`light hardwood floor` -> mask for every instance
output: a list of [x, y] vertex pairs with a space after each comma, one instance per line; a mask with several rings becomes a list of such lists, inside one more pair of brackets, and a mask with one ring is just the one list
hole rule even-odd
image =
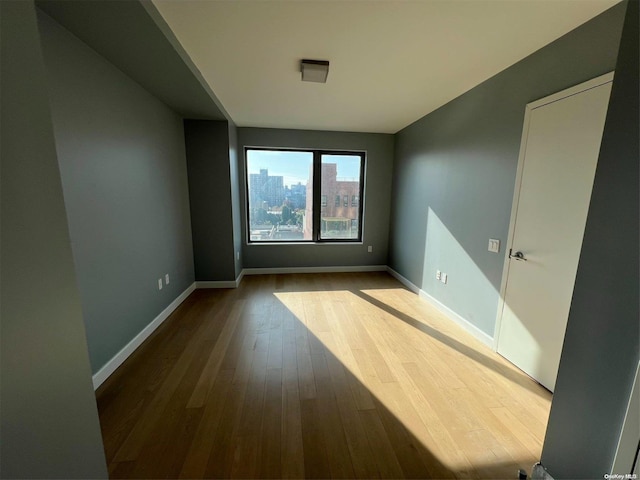
[[164, 324], [98, 389], [97, 400], [111, 478], [514, 478], [521, 467], [529, 471], [540, 456], [552, 395], [385, 273], [246, 276], [237, 290], [196, 290]]

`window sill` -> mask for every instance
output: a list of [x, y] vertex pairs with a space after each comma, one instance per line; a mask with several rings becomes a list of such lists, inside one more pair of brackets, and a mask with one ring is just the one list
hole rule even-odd
[[295, 245], [306, 246], [310, 245], [317, 246], [334, 246], [338, 245], [342, 246], [349, 245], [355, 246], [357, 245], [361, 246], [364, 245], [364, 241], [352, 241], [350, 242], [338, 241], [318, 242], [308, 241], [306, 242], [245, 242], [245, 246], [290, 246]]

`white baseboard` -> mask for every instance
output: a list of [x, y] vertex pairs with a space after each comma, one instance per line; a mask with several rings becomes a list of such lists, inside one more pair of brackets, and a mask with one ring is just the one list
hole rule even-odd
[[238, 288], [241, 282], [244, 275], [246, 271], [242, 270], [241, 271], [237, 278], [233, 281], [196, 281], [195, 284], [197, 289], [206, 289], [229, 288]]
[[196, 288], [196, 284], [193, 283], [173, 301], [152, 321], [124, 347], [96, 373], [92, 376], [93, 380], [94, 390], [98, 388], [143, 342], [166, 320], [169, 316]]
[[236, 281], [196, 281], [195, 284], [197, 289], [212, 289], [233, 288], [237, 288], [237, 284]]
[[420, 290], [417, 286], [400, 274], [391, 268], [391, 267], [387, 267], [387, 270], [389, 274], [390, 274], [399, 281], [410, 290], [414, 293], [419, 294]]
[[243, 269], [243, 275], [279, 274], [304, 273], [334, 273], [357, 272], [363, 272], [386, 271], [387, 267], [384, 265], [367, 265], [363, 266], [330, 266], [308, 267], [293, 267], [271, 268], [247, 268]]
[[531, 475], [531, 480], [555, 480], [548, 472], [544, 466], [539, 462], [534, 464]]
[[410, 290], [426, 300], [453, 321], [458, 324], [484, 344], [493, 350], [494, 340], [491, 336], [481, 330], [466, 319], [417, 286], [397, 272], [388, 266], [387, 271]]
[[238, 288], [245, 275], [291, 274], [294, 273], [330, 273], [361, 272], [387, 271], [386, 265], [374, 265], [372, 266], [329, 266], [307, 267], [284, 267], [262, 268], [243, 268], [235, 281], [195, 281], [196, 289], [221, 288]]
[[447, 315], [453, 321], [461, 326], [467, 331], [484, 344], [493, 350], [494, 340], [491, 336], [481, 330], [466, 319], [442, 303], [426, 292], [420, 289], [419, 296], [430, 302], [435, 307], [443, 313]]
[[311, 267], [259, 268], [246, 268], [241, 271], [235, 281], [199, 281], [192, 284], [182, 293], [93, 376], [94, 389], [98, 388], [172, 313], [195, 289], [218, 288], [237, 288], [245, 275], [308, 273], [330, 273], [387, 271], [410, 290], [431, 303], [436, 308], [446, 315], [453, 321], [457, 323], [479, 340], [491, 348], [493, 344], [493, 338], [427, 293], [391, 268], [385, 265], [367, 265], [363, 266], [333, 266]]

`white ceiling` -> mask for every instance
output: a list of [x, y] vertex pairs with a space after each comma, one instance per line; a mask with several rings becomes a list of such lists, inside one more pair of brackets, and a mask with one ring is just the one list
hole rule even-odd
[[[394, 133], [612, 6], [620, 0], [283, 0], [152, 0], [155, 5], [236, 124], [241, 126]], [[327, 84], [300, 82], [299, 62], [302, 58], [330, 60]]]

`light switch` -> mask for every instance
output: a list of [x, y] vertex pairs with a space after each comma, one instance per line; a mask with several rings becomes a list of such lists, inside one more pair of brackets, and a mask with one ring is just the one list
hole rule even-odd
[[489, 239], [488, 250], [490, 252], [495, 253], [499, 253], [500, 249], [500, 240], [496, 239]]

